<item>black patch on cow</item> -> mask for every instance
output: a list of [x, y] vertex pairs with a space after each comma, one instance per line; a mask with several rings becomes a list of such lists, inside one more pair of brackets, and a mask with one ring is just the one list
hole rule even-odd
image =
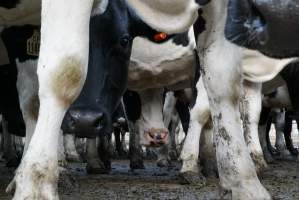
[[39, 57], [28, 53], [28, 48], [30, 48], [28, 45], [28, 41], [33, 35], [35, 31], [39, 32], [40, 28], [39, 26], [26, 25], [24, 26], [12, 27], [4, 29], [2, 33], [1, 32], [1, 36], [5, 45], [7, 49], [9, 58], [11, 63], [15, 62], [16, 59], [19, 59], [20, 63], [30, 59], [36, 59]]
[[190, 39], [188, 35], [188, 30], [187, 32], [180, 34], [176, 35], [172, 38], [172, 42], [177, 45], [181, 45], [185, 47], [189, 45], [190, 41]]
[[205, 20], [202, 16], [202, 12], [204, 11], [200, 10], [198, 12], [198, 16], [199, 16], [194, 24], [194, 32], [196, 41], [197, 43], [197, 39], [200, 34], [206, 30], [205, 25], [206, 25], [206, 21]]
[[271, 109], [263, 106], [261, 111], [259, 125], [265, 125], [268, 121], [269, 115], [271, 111]]
[[141, 114], [141, 100], [139, 94], [136, 92], [127, 90], [124, 95], [123, 98], [123, 100], [125, 108], [126, 115], [129, 121], [136, 122], [139, 118], [140, 120]]
[[299, 77], [299, 63], [298, 61], [288, 64], [280, 73], [280, 74], [285, 81], [286, 81], [289, 94], [291, 100], [292, 106], [295, 111], [299, 111]]
[[200, 70], [201, 70], [200, 61], [197, 50], [193, 50], [195, 51], [196, 59], [196, 64], [194, 80], [193, 79], [191, 87], [192, 91], [192, 99], [190, 103], [190, 107], [193, 108], [196, 102], [196, 100], [198, 92], [196, 86], [197, 82], [198, 82], [201, 75]]
[[3, 7], [8, 9], [15, 8], [17, 5], [18, 4], [20, 3], [20, 0], [0, 0], [0, 7]]
[[177, 97], [177, 101], [176, 102], [175, 107], [177, 111], [182, 124], [183, 129], [185, 133], [186, 134], [187, 134], [189, 126], [190, 118], [189, 106], [190, 106], [188, 101], [185, 101], [186, 97], [184, 97], [185, 95], [184, 90], [179, 90], [174, 92], [174, 96]]
[[4, 65], [0, 66], [0, 90], [2, 93], [0, 100], [0, 112], [8, 123], [8, 131], [13, 134], [16, 135], [21, 136], [25, 136], [25, 125], [23, 119], [23, 118], [20, 107], [18, 94], [16, 86], [17, 74], [17, 69], [15, 63], [11, 63], [13, 64]]

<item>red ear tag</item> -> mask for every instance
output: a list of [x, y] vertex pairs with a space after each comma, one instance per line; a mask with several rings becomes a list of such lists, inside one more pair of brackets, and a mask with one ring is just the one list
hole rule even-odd
[[154, 35], [154, 41], [156, 42], [160, 42], [164, 41], [167, 37], [167, 34], [163, 32], [160, 32]]

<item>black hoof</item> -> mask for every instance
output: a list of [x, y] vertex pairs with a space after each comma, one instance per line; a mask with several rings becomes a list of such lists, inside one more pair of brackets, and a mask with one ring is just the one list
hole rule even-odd
[[198, 186], [202, 187], [205, 186], [206, 182], [206, 180], [204, 176], [202, 174], [193, 172], [184, 172], [179, 174], [180, 182], [182, 184], [189, 184]]

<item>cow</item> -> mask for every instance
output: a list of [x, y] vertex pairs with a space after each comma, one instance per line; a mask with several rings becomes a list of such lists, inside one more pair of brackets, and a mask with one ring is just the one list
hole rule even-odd
[[[41, 42], [38, 66], [39, 94], [40, 106], [36, 128], [32, 137], [26, 153], [17, 171], [14, 179], [8, 190], [16, 186], [14, 199], [37, 198], [47, 198], [58, 199], [57, 186], [58, 171], [57, 158], [57, 152], [52, 149], [57, 149], [59, 142], [59, 129], [65, 113], [70, 104], [74, 101], [83, 86], [85, 78], [87, 73], [89, 41], [89, 23], [92, 12], [93, 5], [99, 9], [94, 9], [96, 13], [105, 13], [104, 11], [109, 8], [107, 0], [99, 1], [95, 1], [91, 0], [82, 2], [78, 0], [66, 1], [54, 1], [42, 0]], [[27, 23], [35, 23], [34, 16], [40, 16], [40, 1], [14, 1], [12, 6], [1, 5], [1, 17], [0, 26], [23, 25], [27, 19]], [[175, 4], [176, 17], [164, 15], [165, 17], [175, 19], [174, 23], [170, 26], [176, 26], [168, 33], [173, 33], [186, 30], [194, 21], [197, 16], [196, 9], [198, 8], [193, 1], [176, 1]], [[113, 41], [119, 44], [121, 48], [130, 46], [131, 40], [123, 34], [119, 40]], [[100, 25], [103, 29], [101, 32], [106, 32], [105, 28], [114, 28], [102, 21]], [[125, 9], [125, 14], [131, 13], [133, 17], [138, 18], [134, 11], [130, 9]], [[147, 33], [153, 33], [152, 29], [147, 29]], [[155, 28], [154, 23], [149, 24]], [[131, 7], [135, 2], [130, 2]], [[142, 19], [146, 15], [142, 14]], [[40, 174], [37, 179], [36, 174]], [[140, 23], [141, 19], [136, 21]]]

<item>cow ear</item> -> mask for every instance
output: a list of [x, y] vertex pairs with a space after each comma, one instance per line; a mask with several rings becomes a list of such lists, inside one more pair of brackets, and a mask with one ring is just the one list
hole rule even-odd
[[196, 20], [198, 15], [197, 11], [200, 6], [193, 0], [127, 0], [129, 5], [143, 21], [154, 29], [158, 31], [163, 32], [170, 34], [183, 32], [189, 29], [189, 28]]

